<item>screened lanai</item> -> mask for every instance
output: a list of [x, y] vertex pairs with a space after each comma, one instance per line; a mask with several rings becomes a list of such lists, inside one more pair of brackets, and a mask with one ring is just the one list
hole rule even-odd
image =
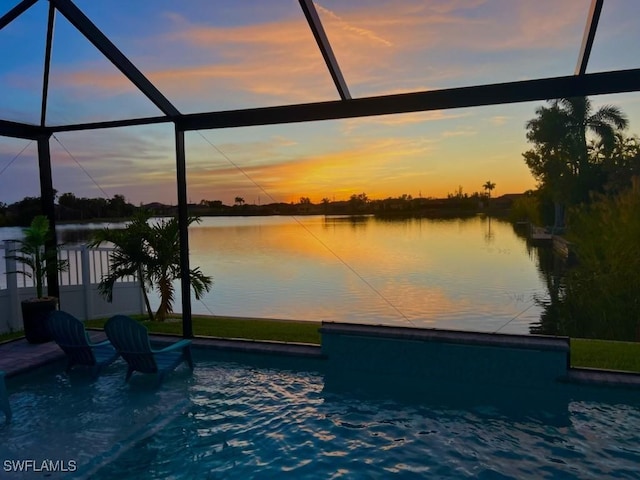
[[[191, 191], [187, 175], [188, 159], [185, 136], [193, 132], [254, 132], [256, 128], [285, 125], [304, 131], [335, 120], [397, 117], [410, 114], [433, 115], [429, 122], [473, 108], [516, 105], [574, 96], [632, 95], [629, 101], [639, 103], [633, 92], [640, 91], [640, 71], [634, 50], [637, 29], [634, 0], [577, 2], [489, 0], [468, 5], [444, 1], [338, 1], [286, 0], [235, 2], [161, 1], [13, 0], [0, 5], [0, 47], [3, 51], [0, 74], [0, 137], [31, 141], [37, 144], [38, 186], [43, 210], [55, 230], [55, 189], [51, 150], [62, 139], [85, 139], [112, 131], [138, 131], [152, 125], [162, 126], [163, 141], [172, 151], [172, 174], [180, 228], [182, 272], [189, 272], [188, 206]], [[192, 337], [190, 281], [186, 274], [181, 281], [184, 337]], [[134, 134], [122, 136], [132, 149], [145, 149]], [[58, 279], [54, 269], [48, 280], [51, 295], [57, 295]], [[162, 162], [148, 177], [168, 175]], [[7, 147], [7, 159], [19, 151], [20, 145], [11, 143]], [[454, 132], [460, 146], [470, 132]], [[102, 151], [110, 149], [109, 141], [103, 140]]]

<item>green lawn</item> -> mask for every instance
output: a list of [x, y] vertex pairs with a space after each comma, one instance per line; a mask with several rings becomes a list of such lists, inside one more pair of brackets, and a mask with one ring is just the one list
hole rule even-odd
[[584, 367], [617, 370], [640, 372], [640, 343], [632, 342], [620, 342], [599, 340], [577, 339], [571, 339], [571, 365], [574, 367]]
[[[319, 323], [298, 321], [229, 317], [215, 317], [193, 316], [193, 330], [195, 335], [229, 338], [237, 338], [315, 344], [320, 344]], [[583, 367], [640, 372], [640, 343], [577, 339], [571, 339], [571, 366], [576, 367]], [[182, 335], [182, 326], [179, 319], [162, 323], [145, 321], [145, 316], [135, 316], [152, 332]], [[21, 337], [22, 332], [0, 335], [0, 342]], [[88, 327], [102, 328], [106, 320], [94, 320], [86, 322]]]
[[24, 336], [23, 332], [14, 332], [10, 333], [0, 334], [0, 343], [18, 338], [22, 337]]
[[[253, 318], [192, 316], [193, 333], [198, 336], [207, 336], [229, 338], [236, 338], [277, 341], [299, 343], [320, 344], [319, 322], [313, 322], [281, 320], [257, 319]], [[133, 316], [138, 319], [152, 332], [182, 335], [182, 325], [179, 320], [169, 321], [163, 323], [146, 321], [144, 316]], [[102, 328], [106, 320], [93, 320], [85, 323], [89, 327]]]

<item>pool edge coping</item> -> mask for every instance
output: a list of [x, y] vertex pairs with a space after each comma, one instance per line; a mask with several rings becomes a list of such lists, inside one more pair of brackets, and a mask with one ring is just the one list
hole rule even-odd
[[[193, 348], [262, 355], [272, 355], [322, 360], [326, 360], [327, 356], [322, 352], [322, 345], [290, 342], [197, 336], [192, 339]], [[592, 368], [567, 366], [566, 375], [556, 380], [560, 383], [567, 383], [591, 386], [640, 389], [640, 373]], [[425, 341], [436, 337], [447, 342], [451, 335], [461, 334], [459, 341], [470, 341], [475, 344], [480, 339], [493, 337], [503, 340], [513, 336], [509, 334], [497, 334], [483, 333], [479, 335], [474, 332], [442, 331], [431, 329], [424, 331], [422, 335], [414, 336], [417, 330], [425, 330], [403, 327], [390, 327], [394, 329], [400, 329], [401, 337]], [[7, 379], [24, 374], [41, 367], [64, 359], [64, 353], [52, 342], [48, 342], [49, 348], [42, 354], [34, 358], [26, 365], [11, 369], [4, 367], [5, 376]], [[168, 343], [181, 339], [182, 337], [170, 334], [155, 334], [150, 334], [151, 341], [159, 343]], [[350, 334], [363, 334], [362, 329], [349, 329], [353, 324], [342, 324]], [[386, 327], [381, 329], [372, 325], [373, 336], [381, 336]], [[21, 341], [26, 342], [24, 338], [3, 342], [1, 346], [9, 343], [16, 344]], [[545, 338], [544, 345], [550, 346], [553, 351], [558, 348], [560, 344], [548, 345]], [[508, 342], [503, 346], [518, 347], [519, 339], [516, 343]], [[520, 344], [520, 348], [532, 348], [530, 344]], [[325, 322], [322, 326], [333, 324], [333, 322]], [[565, 339], [559, 339], [562, 344]]]

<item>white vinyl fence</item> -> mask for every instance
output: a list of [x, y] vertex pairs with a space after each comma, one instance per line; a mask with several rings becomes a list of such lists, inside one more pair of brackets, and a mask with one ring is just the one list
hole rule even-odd
[[[60, 259], [69, 260], [69, 269], [59, 273], [60, 293], [60, 308], [82, 320], [107, 317], [118, 313], [131, 315], [142, 313], [145, 308], [138, 280], [134, 277], [120, 279], [114, 286], [113, 300], [110, 304], [99, 294], [98, 285], [103, 275], [109, 271], [111, 248], [90, 248], [84, 246], [64, 247], [59, 254]], [[20, 301], [36, 296], [33, 279], [19, 272], [29, 271], [25, 266], [5, 257], [18, 246], [12, 241], [5, 241], [0, 246], [0, 334], [23, 330]]]

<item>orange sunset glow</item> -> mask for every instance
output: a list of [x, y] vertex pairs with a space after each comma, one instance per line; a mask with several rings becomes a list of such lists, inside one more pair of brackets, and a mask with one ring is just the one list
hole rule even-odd
[[[316, 203], [324, 198], [343, 200], [362, 192], [375, 199], [404, 195], [440, 198], [461, 188], [468, 194], [481, 190], [488, 178], [497, 185], [492, 195], [523, 192], [536, 186], [521, 157], [528, 148], [524, 127], [541, 102], [296, 124], [189, 132], [186, 136], [189, 201], [221, 200], [229, 205], [239, 195], [249, 203], [294, 202], [306, 196]], [[472, 2], [431, 1], [375, 2], [330, 0], [314, 3], [353, 98], [565, 75], [573, 73], [587, 13], [581, 2], [480, 0]], [[285, 1], [208, 4], [204, 2], [137, 2], [128, 16], [114, 5], [78, 0], [78, 6], [183, 113], [189, 113], [338, 100], [339, 96], [302, 12]], [[151, 202], [176, 203], [173, 131], [168, 125], [146, 126], [57, 134], [52, 143], [54, 188], [88, 198], [123, 194], [132, 204]], [[62, 16], [56, 22], [56, 40], [53, 47], [47, 123], [52, 125], [159, 115], [159, 110]], [[24, 35], [29, 28], [39, 28], [46, 19], [46, 2], [40, 2], [0, 33], [0, 45], [12, 46], [0, 72], [4, 93], [0, 105], [10, 120], [34, 123], [38, 120], [39, 75], [42, 40]], [[633, 42], [638, 34], [629, 21], [631, 4], [613, 1], [603, 9], [600, 35], [589, 65], [593, 72], [605, 68], [638, 66], [632, 55], [614, 47], [622, 41]], [[0, 188], [6, 203], [38, 193], [36, 147], [23, 140], [0, 138], [0, 168], [25, 149], [10, 167], [11, 177], [0, 175]], [[616, 103], [628, 113], [632, 132], [640, 117], [640, 98], [636, 93], [595, 98], [594, 105]], [[145, 17], [144, 26], [133, 21]]]

